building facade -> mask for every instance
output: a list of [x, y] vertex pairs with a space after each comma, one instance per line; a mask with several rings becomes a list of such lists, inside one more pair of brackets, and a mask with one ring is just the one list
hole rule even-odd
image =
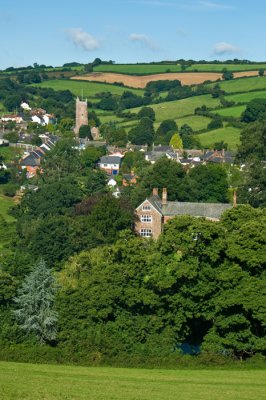
[[135, 231], [142, 237], [149, 237], [158, 238], [163, 230], [163, 226], [167, 223], [168, 220], [176, 216], [183, 215], [188, 215], [196, 217], [202, 217], [214, 221], [219, 221], [224, 211], [233, 207], [233, 204], [215, 203], [197, 203], [187, 202], [167, 201], [167, 191], [164, 187], [161, 199], [158, 194], [158, 189], [153, 189], [153, 195], [147, 199], [138, 206], [135, 211], [136, 215]]

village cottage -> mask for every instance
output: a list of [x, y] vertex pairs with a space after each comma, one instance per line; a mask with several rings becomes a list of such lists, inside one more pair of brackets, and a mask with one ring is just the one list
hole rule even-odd
[[158, 189], [153, 189], [153, 193], [151, 197], [142, 202], [136, 209], [135, 212], [137, 217], [137, 221], [135, 224], [135, 230], [140, 236], [158, 238], [162, 231], [165, 223], [172, 218], [179, 215], [190, 215], [196, 217], [203, 217], [210, 220], [219, 221], [220, 218], [223, 212], [232, 207], [232, 204], [216, 203], [197, 203], [187, 202], [167, 201], [167, 189], [164, 187], [161, 199], [158, 194]]

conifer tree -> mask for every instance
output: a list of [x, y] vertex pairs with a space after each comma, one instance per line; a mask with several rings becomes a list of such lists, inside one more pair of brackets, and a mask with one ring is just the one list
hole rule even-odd
[[56, 332], [57, 314], [54, 309], [55, 296], [56, 292], [55, 280], [50, 269], [46, 266], [45, 262], [42, 260], [38, 262], [33, 270], [26, 278], [18, 292], [15, 302], [18, 308], [14, 311], [16, 319], [26, 333], [33, 333], [37, 338], [40, 343], [50, 342], [56, 339]]

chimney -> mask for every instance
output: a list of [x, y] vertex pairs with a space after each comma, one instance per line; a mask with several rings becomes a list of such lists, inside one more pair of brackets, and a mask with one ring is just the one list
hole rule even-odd
[[153, 195], [154, 196], [158, 196], [158, 188], [153, 188], [152, 196]]
[[167, 189], [165, 188], [163, 188], [162, 197], [162, 205], [166, 205], [167, 203]]
[[237, 195], [236, 191], [234, 191], [233, 200], [233, 207], [236, 207], [237, 205]]

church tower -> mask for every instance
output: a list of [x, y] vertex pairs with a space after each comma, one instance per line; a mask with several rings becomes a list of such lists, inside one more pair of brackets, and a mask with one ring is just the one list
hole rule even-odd
[[87, 99], [84, 101], [79, 99], [79, 97], [77, 97], [76, 102], [76, 122], [74, 130], [75, 133], [78, 137], [80, 127], [83, 125], [88, 125], [88, 114], [87, 103]]

